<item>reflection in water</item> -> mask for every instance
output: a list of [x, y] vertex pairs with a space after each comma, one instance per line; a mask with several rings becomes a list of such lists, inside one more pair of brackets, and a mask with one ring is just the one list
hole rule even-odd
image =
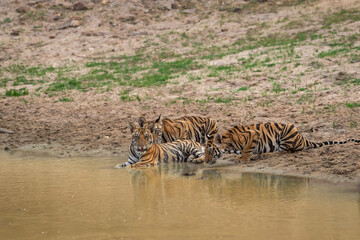
[[3, 155], [0, 151], [0, 239], [122, 239], [210, 239], [214, 238], [231, 239], [316, 239], [360, 239], [360, 205], [359, 192], [349, 187], [345, 189], [334, 185], [314, 183], [302, 178], [278, 176], [263, 174], [240, 173], [240, 168], [189, 164], [185, 163], [163, 164], [155, 167], [128, 170], [111, 168], [118, 159], [53, 159], [46, 157], [35, 156]]
[[[170, 199], [174, 199], [178, 196], [180, 192], [184, 194], [192, 190], [193, 181], [189, 181], [189, 177], [183, 176], [185, 175], [196, 172], [198, 167], [194, 164], [180, 163], [176, 163], [172, 164], [162, 164], [149, 168], [130, 169], [131, 179], [131, 184], [134, 190], [134, 203], [137, 210], [142, 208], [149, 209], [159, 209]], [[149, 199], [148, 201], [144, 201], [144, 199]]]
[[227, 201], [238, 204], [245, 204], [253, 198], [256, 197], [257, 201], [265, 200], [269, 198], [281, 201], [295, 199], [297, 199], [302, 190], [307, 187], [308, 181], [304, 178], [288, 177], [256, 173], [245, 173], [229, 172], [212, 169], [203, 171], [203, 178], [209, 178], [208, 185], [209, 193], [213, 195], [215, 199], [220, 197], [222, 201]]
[[[131, 182], [134, 190], [135, 202], [136, 206], [143, 205], [149, 207], [158, 208], [164, 204], [161, 200], [169, 198], [176, 197], [179, 191], [183, 192], [192, 190], [197, 187], [193, 186], [195, 180], [205, 186], [213, 201], [220, 201], [237, 205], [247, 203], [253, 198], [256, 197], [258, 201], [269, 198], [279, 200], [277, 201], [293, 200], [297, 199], [303, 189], [307, 189], [309, 182], [307, 178], [290, 177], [256, 173], [241, 173], [227, 169], [207, 169], [202, 166], [198, 165], [178, 163], [179, 164], [164, 164], [152, 168], [134, 169], [130, 171], [131, 175]], [[144, 203], [143, 200], [145, 197], [158, 200]], [[197, 175], [189, 177], [184, 177], [184, 173], [190, 172]]]

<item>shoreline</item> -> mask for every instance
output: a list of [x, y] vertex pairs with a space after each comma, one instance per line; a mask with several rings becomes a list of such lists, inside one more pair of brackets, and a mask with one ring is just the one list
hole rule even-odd
[[[351, 175], [327, 173], [320, 171], [306, 172], [305, 168], [289, 164], [295, 156], [291, 153], [285, 154], [274, 153], [272, 154], [268, 154], [265, 159], [251, 159], [250, 163], [244, 164], [240, 163], [236, 165], [230, 160], [236, 155], [232, 154], [228, 154], [217, 160], [217, 162], [213, 165], [205, 164], [201, 170], [212, 168], [225, 168], [236, 171], [240, 173], [258, 173], [285, 176], [298, 177], [311, 179], [317, 181], [325, 181], [333, 184], [342, 183], [360, 184], [360, 175]], [[59, 154], [59, 151], [54, 151], [49, 148], [45, 148], [44, 145], [38, 144], [29, 145], [15, 149], [4, 151], [3, 152], [18, 154], [29, 154], [33, 156], [47, 156], [55, 158], [85, 158], [89, 157], [94, 158], [105, 158], [109, 157], [114, 159], [118, 158], [120, 160], [113, 165], [113, 168], [116, 164], [125, 162], [127, 158], [127, 149], [123, 149], [117, 155], [109, 151], [98, 149], [87, 153], [68, 150], [69, 153], [65, 154]], [[276, 166], [276, 161], [280, 161], [288, 166]], [[58, 145], [50, 147], [56, 147], [58, 147]]]

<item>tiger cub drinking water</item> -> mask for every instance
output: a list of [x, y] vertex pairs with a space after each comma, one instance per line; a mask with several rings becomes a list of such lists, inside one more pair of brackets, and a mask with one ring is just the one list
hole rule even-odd
[[154, 127], [150, 124], [146, 123], [142, 124], [142, 127], [137, 127], [134, 123], [130, 123], [130, 128], [132, 135], [132, 142], [129, 150], [135, 152], [140, 156], [139, 160], [132, 163], [130, 162], [130, 158], [126, 163], [117, 165], [116, 168], [123, 167], [131, 167], [148, 166], [157, 164], [162, 162], [166, 163], [170, 161], [175, 162], [186, 162], [190, 156], [194, 156], [193, 162], [199, 163], [204, 161], [204, 148], [199, 143], [192, 140], [177, 140], [170, 143], [156, 143], [154, 139], [154, 135], [151, 130]]
[[360, 143], [360, 140], [350, 139], [342, 142], [332, 141], [327, 141], [319, 143], [315, 143], [305, 139], [298, 131], [293, 124], [285, 124], [270, 122], [272, 123], [265, 123], [249, 125], [244, 126], [240, 125], [231, 128], [221, 135], [216, 134], [213, 146], [209, 146], [205, 151], [205, 162], [214, 161], [221, 156], [222, 152], [234, 153], [241, 154], [241, 157], [236, 159], [234, 163], [243, 162], [248, 162], [250, 158], [250, 153], [259, 154], [271, 152], [281, 152], [285, 151], [290, 152], [294, 152], [312, 148], [318, 148], [327, 145], [344, 144], [348, 142], [353, 142]]

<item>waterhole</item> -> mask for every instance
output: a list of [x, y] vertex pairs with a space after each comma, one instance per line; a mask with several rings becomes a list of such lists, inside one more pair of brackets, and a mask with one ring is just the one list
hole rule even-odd
[[266, 174], [241, 173], [230, 166], [225, 167], [188, 164], [164, 164], [151, 168], [135, 170], [115, 169], [112, 167], [126, 159], [114, 158], [58, 158], [17, 153], [0, 152], [0, 239], [231, 239], [356, 239], [360, 239], [360, 208], [359, 191], [355, 185], [326, 183], [303, 178], [279, 176]]

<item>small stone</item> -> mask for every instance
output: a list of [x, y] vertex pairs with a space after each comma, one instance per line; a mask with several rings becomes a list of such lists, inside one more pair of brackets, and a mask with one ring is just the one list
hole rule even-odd
[[241, 12], [242, 10], [242, 8], [238, 7], [237, 7], [233, 9], [232, 12], [237, 13]]
[[81, 25], [81, 21], [77, 20], [72, 20], [70, 24], [70, 27], [77, 27]]
[[81, 21], [72, 19], [69, 20], [62, 24], [59, 28], [59, 30], [61, 30], [71, 27], [77, 27], [81, 25]]
[[158, 8], [158, 9], [165, 10], [171, 10], [172, 8], [172, 4], [176, 3], [175, 2], [174, 0], [159, 0], [155, 2], [157, 3], [156, 4]]
[[171, 5], [171, 9], [178, 9], [181, 7], [176, 3], [172, 3]]
[[7, 147], [4, 147], [5, 152], [6, 151], [10, 151], [10, 148], [6, 146]]
[[104, 36], [107, 34], [104, 32], [96, 32], [91, 31], [87, 32], [82, 32], [81, 35], [84, 36]]
[[72, 9], [73, 5], [69, 2], [65, 2], [65, 0], [55, 0], [55, 4], [53, 5], [58, 6], [65, 8], [66, 9]]
[[18, 30], [14, 30], [9, 34], [12, 36], [19, 36], [20, 35], [20, 31]]
[[192, 14], [190, 13], [195, 13], [196, 9], [197, 8], [192, 8], [194, 9], [187, 9], [183, 10], [183, 13]]
[[56, 37], [54, 35], [50, 35], [49, 37], [50, 39], [54, 39]]
[[18, 13], [22, 13], [22, 14], [27, 12], [28, 10], [28, 8], [24, 6], [22, 6], [16, 9], [17, 14]]
[[131, 35], [134, 36], [142, 36], [147, 35], [149, 34], [145, 31], [143, 32], [132, 32]]
[[57, 21], [58, 20], [61, 18], [61, 13], [57, 14], [53, 17], [53, 20]]
[[73, 6], [73, 10], [76, 11], [88, 10], [89, 8], [82, 2], [76, 2]]
[[192, 172], [186, 172], [181, 175], [186, 176], [193, 176], [197, 174], [193, 172]]
[[68, 28], [70, 25], [72, 20], [69, 20], [67, 21], [61, 25], [58, 29], [61, 30]]

